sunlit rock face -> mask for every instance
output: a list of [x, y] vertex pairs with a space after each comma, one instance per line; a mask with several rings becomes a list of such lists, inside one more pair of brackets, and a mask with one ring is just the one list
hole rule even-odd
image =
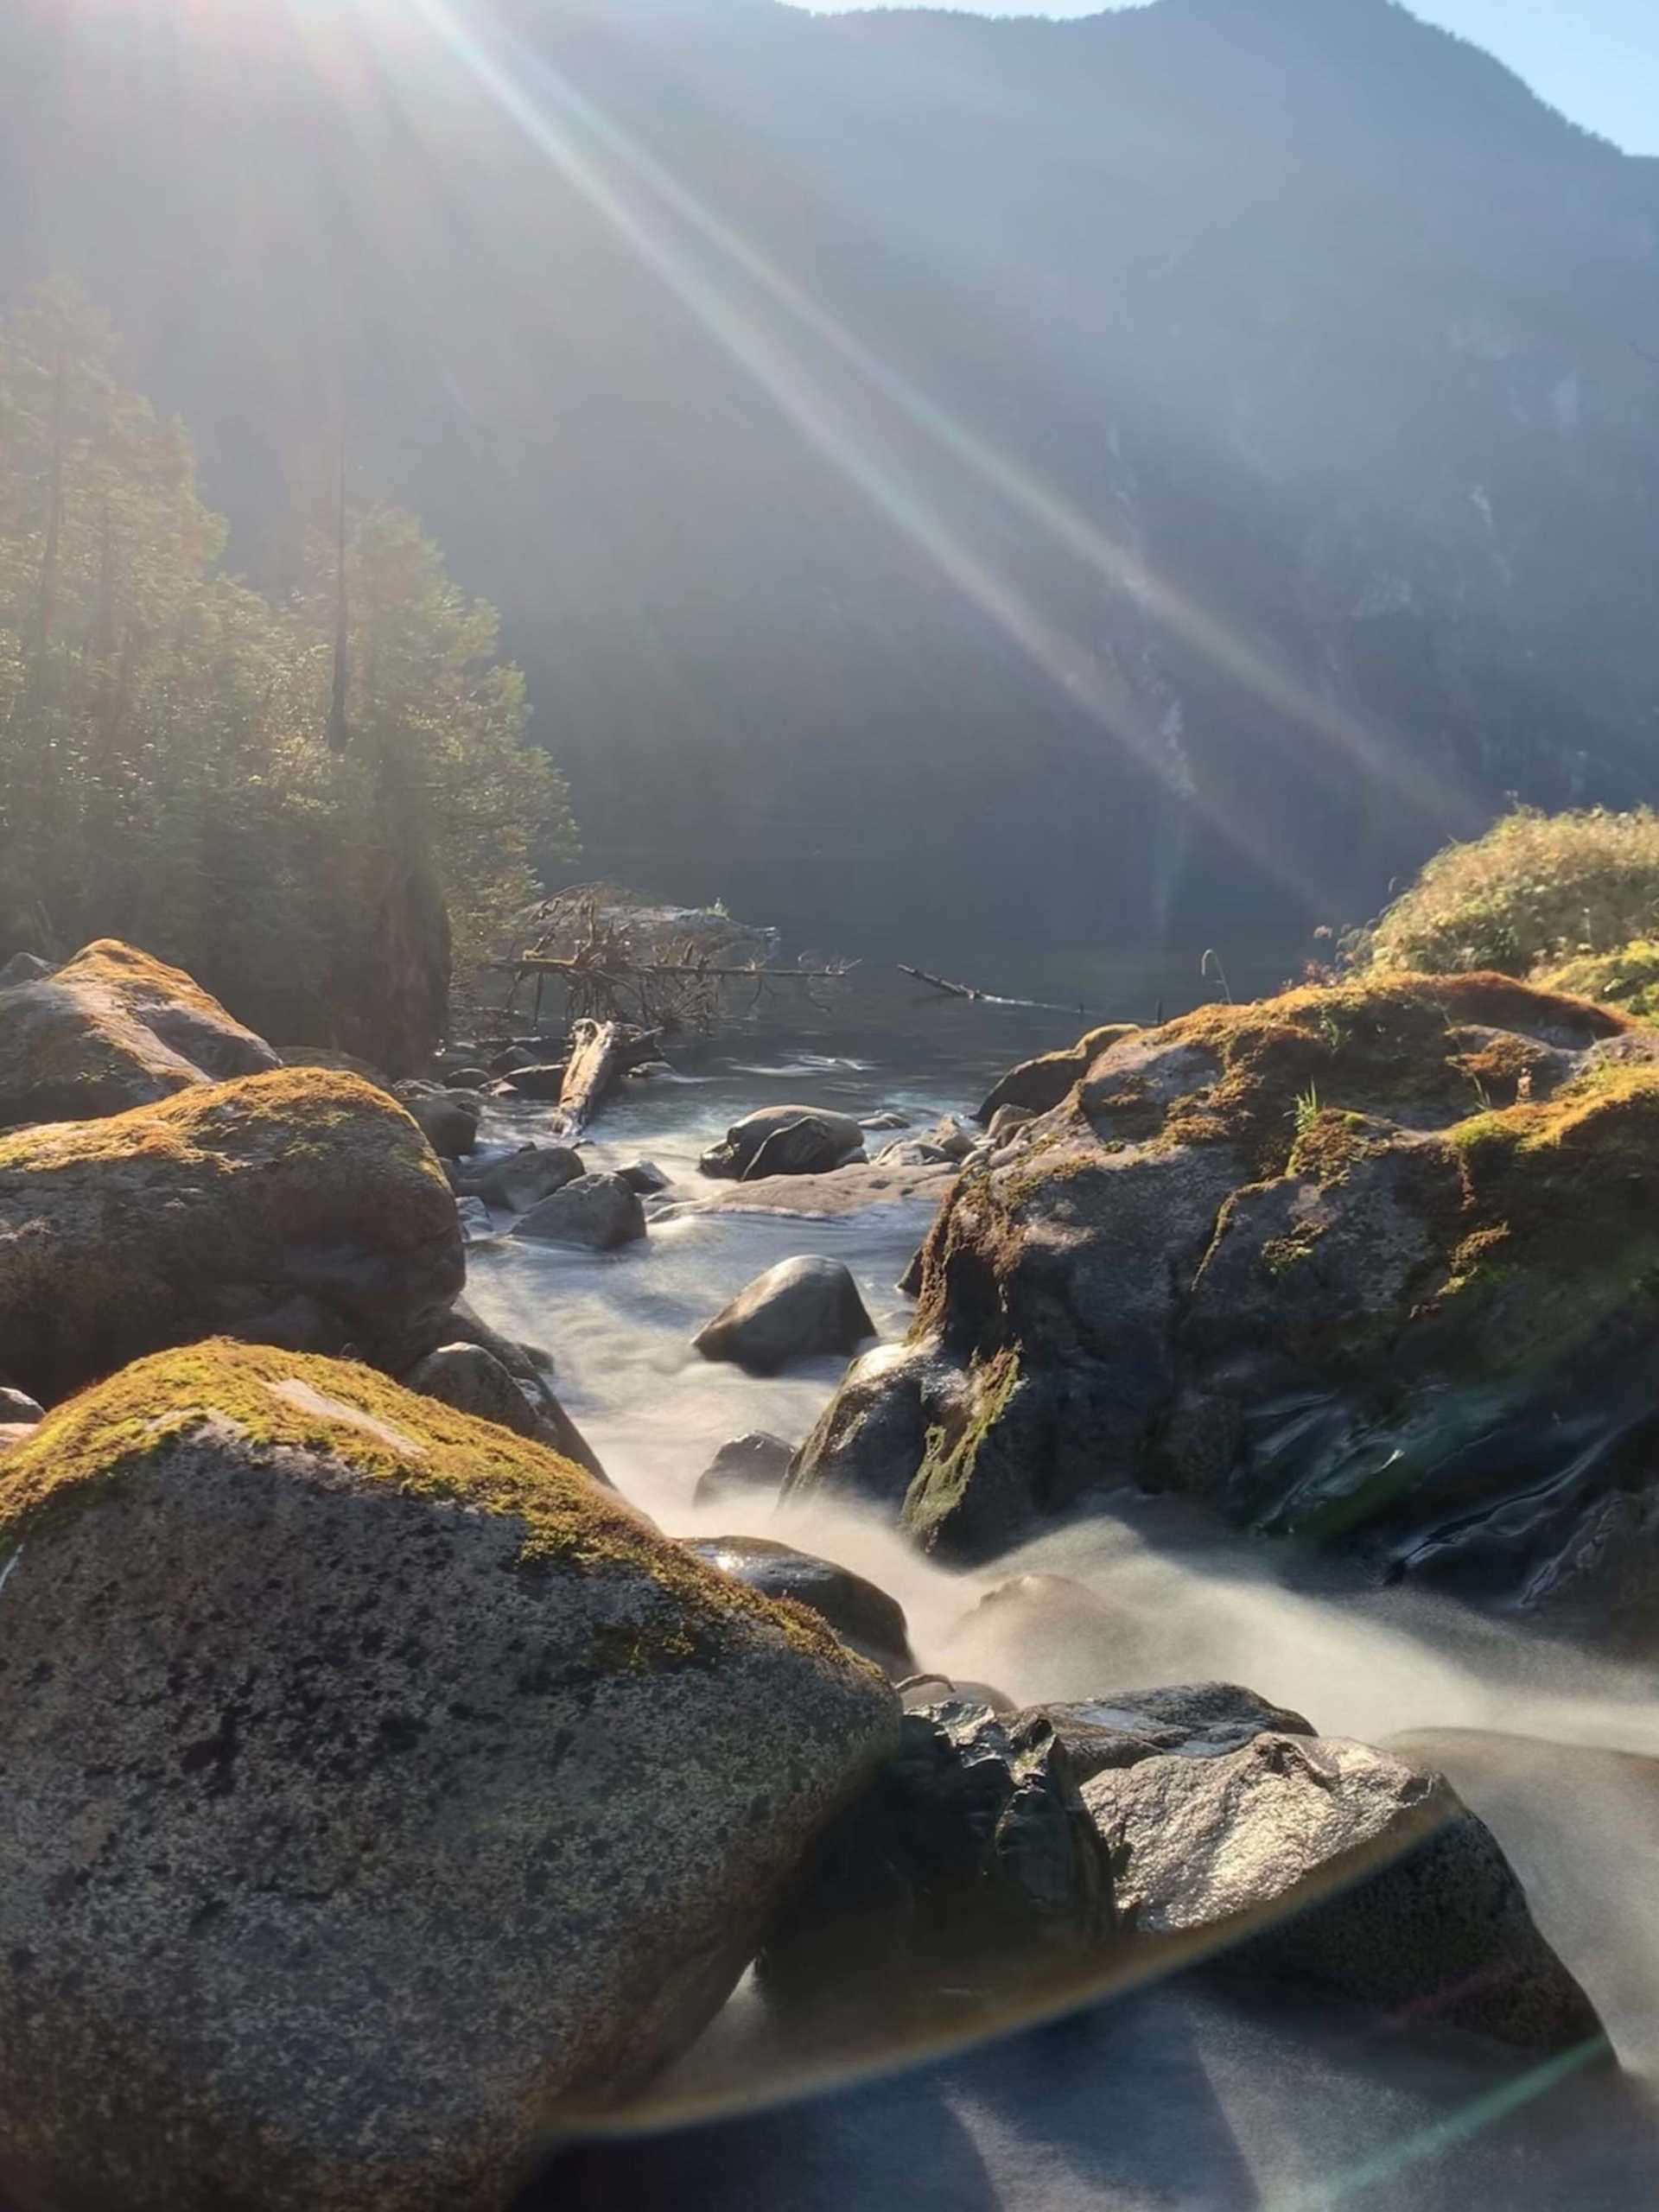
[[857, 1362], [791, 1469], [791, 1494], [836, 1493], [887, 1503], [927, 1548], [984, 1558], [1096, 1488], [1130, 1483], [1192, 1492], [1237, 1522], [1355, 1549], [1378, 1568], [1541, 1607], [1637, 1611], [1659, 1582], [1651, 1353], [1659, 1298], [1659, 1038], [1603, 1009], [1491, 976], [1386, 979], [1201, 1011], [1107, 1046], [1066, 1101], [963, 1173], [925, 1246], [918, 1316], [909, 1342]]

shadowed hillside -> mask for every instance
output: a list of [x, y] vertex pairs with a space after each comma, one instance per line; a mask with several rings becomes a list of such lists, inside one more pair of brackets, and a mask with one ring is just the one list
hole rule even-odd
[[1644, 786], [1659, 684], [1659, 373], [1635, 349], [1659, 344], [1659, 171], [1577, 131], [1487, 57], [1377, 0], [1184, 0], [1063, 25], [911, 12], [818, 19], [758, 0], [630, 0], [628, 4], [361, 0], [21, 0], [0, 31], [0, 283], [62, 270], [91, 289], [133, 340], [135, 378], [199, 429], [207, 493], [232, 515], [233, 560], [280, 587], [315, 509], [343, 382], [356, 468], [376, 490], [417, 508], [472, 586], [498, 602], [584, 826], [588, 866], [862, 947], [1004, 959], [1058, 944], [1275, 934], [1373, 910], [1390, 878], [1515, 791], [1548, 805]]

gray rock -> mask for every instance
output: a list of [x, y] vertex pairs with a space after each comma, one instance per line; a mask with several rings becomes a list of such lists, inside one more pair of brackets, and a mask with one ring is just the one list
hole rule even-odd
[[0, 1386], [0, 1420], [10, 1425], [30, 1425], [38, 1422], [43, 1416], [44, 1409], [38, 1402], [22, 1391], [7, 1386]]
[[1034, 1115], [1044, 1115], [1061, 1104], [1098, 1054], [1137, 1032], [1134, 1024], [1115, 1024], [1091, 1030], [1072, 1047], [1033, 1058], [1010, 1069], [996, 1084], [973, 1118], [988, 1128], [1003, 1106], [1014, 1106]]
[[652, 1161], [642, 1159], [620, 1166], [614, 1171], [623, 1181], [643, 1197], [660, 1194], [670, 1187], [670, 1178]]
[[907, 2001], [940, 1978], [975, 1986], [1039, 1984], [1087, 1973], [1115, 1922], [1109, 1863], [1084, 1805], [1064, 1746], [1040, 1716], [1006, 1720], [981, 1702], [949, 1698], [904, 1712], [898, 1752], [867, 1791], [820, 1840], [809, 1876], [762, 1955], [759, 1969], [769, 1996], [820, 2004], [841, 1985], [889, 1984]]
[[859, 1126], [862, 1130], [877, 1132], [905, 1129], [912, 1126], [909, 1118], [893, 1109], [887, 1109], [859, 1118]]
[[488, 1071], [480, 1065], [464, 1063], [445, 1074], [443, 1080], [446, 1088], [466, 1090], [483, 1091], [489, 1088], [491, 1079]]
[[114, 939], [91, 943], [62, 966], [0, 987], [0, 1128], [105, 1116], [158, 1103], [185, 1089], [277, 1067], [279, 1056], [182, 972]]
[[489, 1073], [498, 1077], [511, 1077], [519, 1070], [537, 1064], [539, 1055], [521, 1046], [510, 1045], [489, 1058], [486, 1064]]
[[693, 1503], [700, 1507], [762, 1493], [777, 1494], [791, 1458], [791, 1446], [766, 1432], [751, 1432], [722, 1444], [696, 1484]]
[[884, 1168], [906, 1167], [949, 1166], [956, 1164], [958, 1154], [927, 1139], [909, 1138], [898, 1140], [884, 1147], [875, 1154], [871, 1165]]
[[1439, 1777], [1356, 1742], [1265, 1732], [1241, 1749], [1215, 1757], [1156, 1756], [1095, 1777], [1082, 1795], [1116, 1869], [1118, 1904], [1141, 1936], [1188, 1945], [1237, 1944], [1224, 1961], [1230, 1973], [1328, 1990], [1349, 1999], [1541, 2051], [1566, 2050], [1601, 2035], [1588, 1999], [1536, 1929], [1520, 1885], [1491, 1834]]
[[763, 1177], [830, 1173], [862, 1154], [863, 1131], [852, 1117], [825, 1109], [799, 1105], [781, 1105], [759, 1110], [729, 1128], [725, 1142], [706, 1153], [699, 1162], [701, 1172], [712, 1177], [756, 1180]]
[[960, 1164], [972, 1154], [982, 1141], [981, 1132], [957, 1116], [946, 1115], [927, 1135], [925, 1141], [938, 1151], [947, 1161]]
[[906, 1204], [918, 1211], [936, 1205], [957, 1181], [957, 1170], [945, 1163], [917, 1167], [882, 1166], [861, 1160], [818, 1175], [771, 1175], [761, 1180], [739, 1182], [680, 1207], [682, 1212], [754, 1212], [813, 1218], [849, 1218], [876, 1207]]
[[994, 1144], [1001, 1144], [1037, 1118], [1031, 1109], [1007, 1103], [998, 1108], [993, 1115], [988, 1126], [987, 1135]]
[[157, 1104], [97, 1122], [48, 1124], [0, 1138], [0, 1341], [10, 1379], [48, 1404], [144, 1352], [219, 1334], [306, 1351], [358, 1353], [396, 1372], [449, 1336], [448, 1311], [466, 1277], [454, 1199], [421, 1134], [392, 1097], [347, 1073], [281, 1068], [221, 1085], [193, 1085]]
[[480, 1109], [477, 1098], [468, 1094], [440, 1090], [423, 1084], [407, 1083], [397, 1086], [396, 1095], [441, 1159], [463, 1160], [476, 1149]]
[[54, 963], [39, 956], [21, 951], [13, 955], [0, 969], [0, 991], [18, 984], [40, 980], [56, 972]]
[[557, 1450], [607, 1488], [613, 1487], [588, 1442], [543, 1376], [532, 1369], [518, 1376], [491, 1350], [475, 1342], [459, 1341], [439, 1348], [402, 1377], [404, 1386], [475, 1417], [491, 1421]]
[[1081, 1783], [1105, 1771], [1135, 1765], [1147, 1758], [1168, 1754], [1204, 1759], [1230, 1754], [1264, 1732], [1313, 1737], [1313, 1724], [1294, 1711], [1278, 1707], [1240, 1686], [1213, 1682], [1115, 1693], [1084, 1700], [1046, 1701], [1040, 1708], [1067, 1746]]
[[461, 1196], [457, 1201], [457, 1214], [464, 1240], [469, 1243], [493, 1237], [497, 1232], [488, 1208], [482, 1199], [473, 1196]]
[[585, 1171], [579, 1153], [567, 1145], [529, 1145], [511, 1154], [464, 1172], [460, 1181], [463, 1192], [480, 1198], [487, 1205], [521, 1213], [577, 1179]]
[[842, 1262], [819, 1255], [804, 1255], [780, 1262], [753, 1281], [696, 1335], [694, 1345], [705, 1358], [734, 1363], [755, 1375], [773, 1375], [798, 1360], [850, 1351], [876, 1332], [852, 1275]]
[[516, 1237], [580, 1246], [596, 1250], [611, 1250], [646, 1236], [646, 1222], [639, 1196], [618, 1177], [608, 1173], [586, 1173], [572, 1180], [522, 1215], [509, 1233]]
[[[688, 2044], [725, 1999], [823, 1828], [880, 1767], [896, 1739], [893, 1693], [807, 1612], [780, 1610], [699, 1561], [553, 1456], [353, 1367], [251, 1348], [201, 1347], [141, 1364], [59, 1412], [9, 1458], [36, 1460], [0, 1501], [7, 1667], [0, 1674], [8, 1813], [0, 1827], [0, 2171], [19, 2202], [162, 2212], [499, 2212], [548, 2136], [640, 2082]], [[40, 1510], [59, 1464], [76, 1468], [74, 1510]], [[134, 1455], [135, 1414], [155, 1423]]]
[[826, 1620], [848, 1645], [874, 1662], [893, 1680], [908, 1676], [914, 1669], [905, 1614], [898, 1603], [867, 1579], [839, 1565], [776, 1541], [744, 1535], [683, 1540], [701, 1559], [772, 1599], [806, 1605]]

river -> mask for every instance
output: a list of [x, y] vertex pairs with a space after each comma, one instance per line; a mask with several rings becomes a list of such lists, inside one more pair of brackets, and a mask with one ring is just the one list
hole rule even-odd
[[[676, 1073], [632, 1085], [582, 1148], [593, 1167], [649, 1157], [671, 1181], [646, 1243], [606, 1256], [500, 1238], [472, 1248], [469, 1294], [488, 1321], [551, 1351], [559, 1393], [621, 1490], [670, 1531], [779, 1535], [866, 1573], [905, 1605], [919, 1663], [1035, 1700], [1218, 1676], [1305, 1713], [1324, 1733], [1407, 1745], [1442, 1768], [1493, 1827], [1526, 1884], [1538, 1922], [1598, 2005], [1622, 2069], [1527, 2066], [1376, 2024], [1342, 2008], [1230, 1996], [1192, 1972], [967, 2049], [919, 2052], [874, 2026], [828, 2056], [787, 2050], [748, 1983], [620, 2137], [564, 2150], [526, 2203], [552, 2212], [1064, 2212], [1193, 2206], [1304, 2212], [1338, 2203], [1409, 2212], [1509, 2212], [1517, 2207], [1645, 2212], [1659, 2202], [1659, 1713], [1651, 1668], [1615, 1664], [1417, 1596], [1309, 1580], [1305, 1564], [1220, 1532], [1172, 1502], [1120, 1496], [988, 1569], [963, 1575], [924, 1561], [888, 1530], [842, 1510], [773, 1519], [770, 1504], [696, 1509], [696, 1480], [722, 1440], [753, 1428], [802, 1437], [837, 1380], [839, 1361], [760, 1382], [691, 1353], [695, 1329], [764, 1267], [802, 1251], [846, 1261], [884, 1338], [905, 1331], [909, 1304], [894, 1287], [931, 1209], [898, 1205], [839, 1219], [672, 1211], [710, 1192], [696, 1157], [754, 1106], [804, 1099], [859, 1116], [890, 1108], [918, 1126], [973, 1106], [1003, 1066], [1161, 995], [1172, 1014], [1198, 988], [1188, 973], [1084, 1012], [947, 1001], [906, 984], [855, 983], [823, 1010], [775, 1006], [678, 1058]], [[978, 1597], [1008, 1573], [1034, 1567], [1073, 1577], [1103, 1599], [1097, 1629], [1017, 1638], [963, 1624]], [[484, 1135], [492, 1146], [546, 1134], [545, 1111], [514, 1106], [491, 1112]]]

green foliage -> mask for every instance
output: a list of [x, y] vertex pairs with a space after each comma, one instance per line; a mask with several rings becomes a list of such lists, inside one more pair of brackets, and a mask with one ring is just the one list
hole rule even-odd
[[440, 1016], [450, 951], [472, 964], [499, 944], [512, 915], [537, 893], [531, 853], [575, 849], [563, 785], [545, 754], [524, 742], [529, 712], [520, 671], [498, 660], [494, 610], [461, 594], [412, 518], [378, 506], [351, 519], [346, 544], [350, 741], [342, 755], [326, 747], [338, 584], [335, 533], [313, 533], [297, 589], [278, 604], [222, 573], [225, 527], [198, 497], [188, 438], [120, 385], [109, 326], [68, 287], [52, 286], [0, 332], [0, 957], [20, 945], [60, 955], [99, 935], [120, 936], [186, 969], [250, 1025], [278, 1039], [334, 1044], [396, 1062], [413, 1039], [386, 1012], [417, 968]]
[[1452, 973], [1491, 969], [1514, 976], [1541, 976], [1580, 956], [1611, 954], [1653, 935], [1659, 925], [1659, 814], [1646, 807], [1624, 814], [1597, 809], [1550, 816], [1529, 808], [1511, 812], [1477, 841], [1448, 846], [1428, 862], [1411, 886], [1388, 908], [1357, 950], [1357, 963], [1374, 970]]
[[1580, 955], [1548, 971], [1542, 980], [1554, 990], [1618, 1006], [1623, 1011], [1645, 1021], [1659, 1020], [1659, 938], [1639, 938], [1608, 953]]

